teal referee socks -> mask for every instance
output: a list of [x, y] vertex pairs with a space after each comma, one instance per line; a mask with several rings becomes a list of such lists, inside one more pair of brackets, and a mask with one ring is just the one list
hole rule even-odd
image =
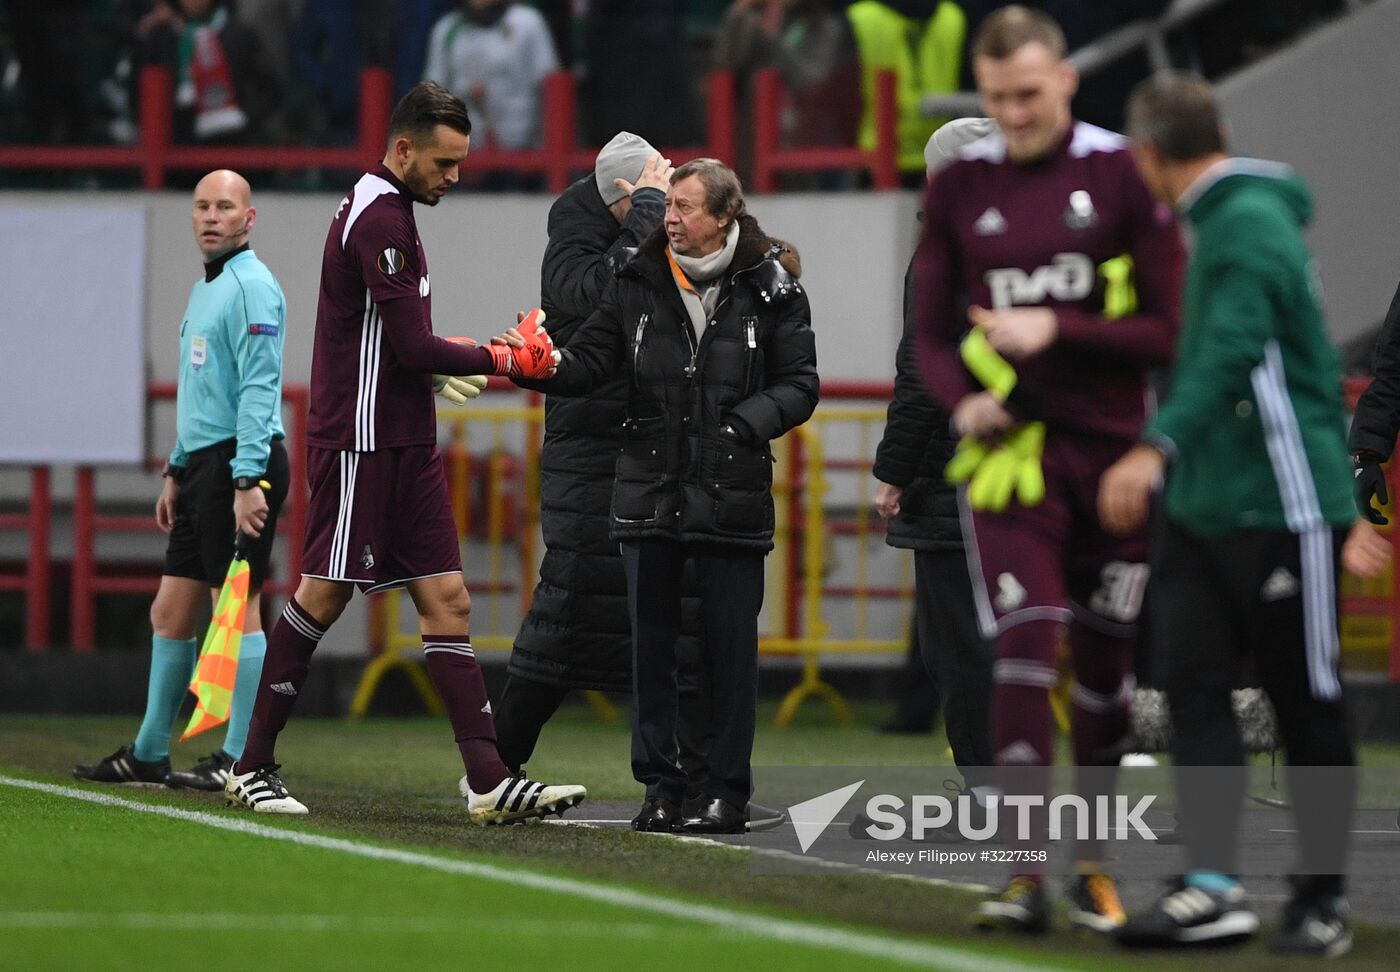
[[197, 643], [195, 639], [177, 640], [154, 635], [152, 641], [151, 671], [148, 681], [148, 698], [142, 723], [134, 744], [134, 758], [144, 762], [153, 762], [168, 758], [170, 736], [193, 673], [197, 658]]

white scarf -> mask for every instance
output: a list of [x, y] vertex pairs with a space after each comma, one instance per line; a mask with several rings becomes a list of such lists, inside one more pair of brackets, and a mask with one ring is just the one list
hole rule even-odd
[[675, 281], [683, 303], [691, 320], [697, 339], [703, 336], [710, 316], [715, 310], [720, 289], [720, 279], [730, 266], [737, 248], [739, 230], [738, 221], [733, 221], [727, 231], [724, 244], [713, 253], [700, 257], [692, 257], [679, 254], [668, 247], [668, 251], [694, 289], [683, 286], [679, 280]]

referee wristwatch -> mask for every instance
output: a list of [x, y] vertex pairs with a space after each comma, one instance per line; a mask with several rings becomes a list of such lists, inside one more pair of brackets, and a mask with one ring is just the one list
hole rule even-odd
[[238, 491], [248, 490], [261, 485], [262, 476], [243, 476], [241, 477], [235, 477], [233, 481], [234, 489]]
[[187, 471], [185, 467], [167, 463], [162, 471], [161, 476], [172, 480], [177, 484], [181, 484], [185, 477]]

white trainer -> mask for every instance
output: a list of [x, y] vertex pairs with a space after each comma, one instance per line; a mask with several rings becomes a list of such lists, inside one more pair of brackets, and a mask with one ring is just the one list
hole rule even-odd
[[532, 781], [522, 775], [507, 778], [489, 793], [479, 794], [472, 791], [465, 776], [459, 781], [459, 791], [466, 804], [472, 823], [483, 825], [509, 824], [552, 815], [562, 815], [564, 811], [581, 803], [586, 796], [586, 788], [580, 785], [547, 785]]
[[255, 812], [304, 815], [308, 813], [308, 808], [290, 795], [277, 770], [281, 767], [275, 765], [259, 768], [244, 774], [230, 773], [224, 788], [226, 804], [241, 805]]

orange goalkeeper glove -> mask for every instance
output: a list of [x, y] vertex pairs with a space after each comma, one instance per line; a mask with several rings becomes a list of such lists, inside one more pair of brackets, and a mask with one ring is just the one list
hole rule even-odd
[[495, 363], [494, 375], [534, 379], [551, 377], [559, 361], [559, 355], [542, 325], [546, 315], [540, 308], [534, 308], [517, 324], [516, 329], [526, 343], [521, 347], [515, 347], [491, 344], [487, 349], [491, 354]]

